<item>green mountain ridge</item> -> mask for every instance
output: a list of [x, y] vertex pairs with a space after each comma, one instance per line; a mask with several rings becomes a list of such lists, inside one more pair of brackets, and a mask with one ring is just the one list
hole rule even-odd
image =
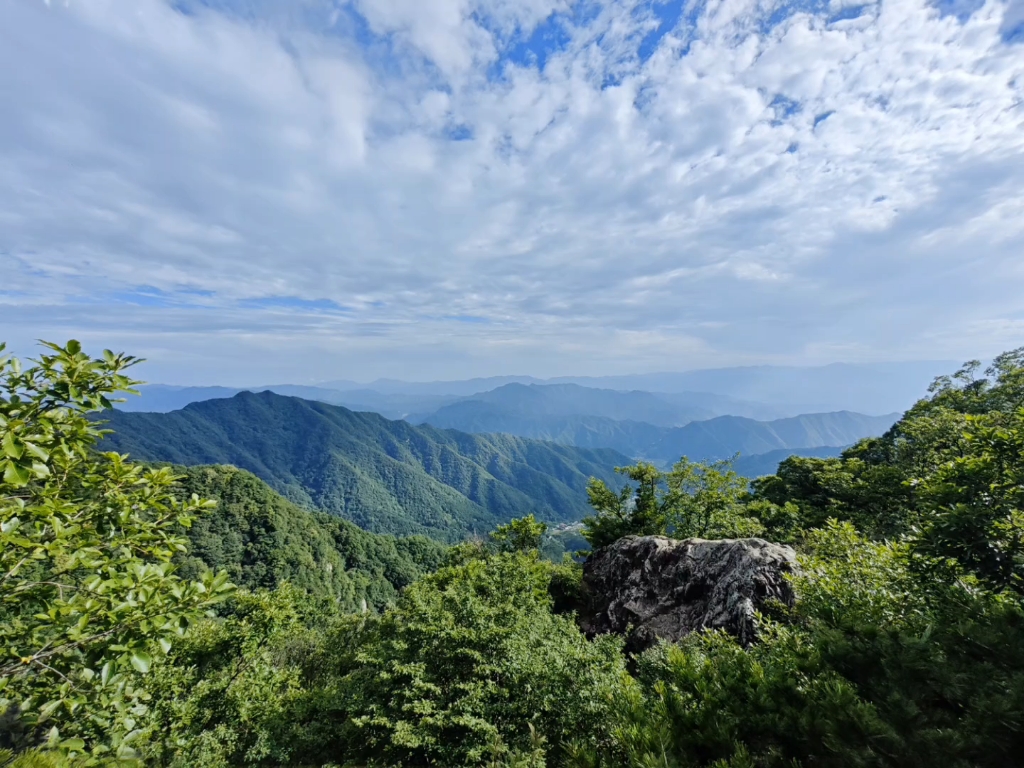
[[174, 467], [181, 476], [178, 486], [183, 497], [193, 494], [217, 502], [213, 511], [198, 518], [186, 532], [190, 542], [189, 552], [178, 559], [184, 578], [197, 578], [205, 568], [225, 569], [234, 583], [247, 589], [274, 588], [287, 581], [314, 598], [326, 598], [343, 611], [360, 611], [364, 605], [379, 610], [395, 601], [401, 589], [437, 567], [447, 547], [423, 536], [401, 538], [366, 532], [347, 520], [301, 508], [279, 495], [252, 473], [229, 466]]
[[112, 411], [105, 414], [111, 433], [100, 448], [129, 454], [136, 460], [169, 462], [182, 465], [229, 464], [250, 471], [293, 502], [346, 518], [368, 531], [403, 535], [422, 534], [449, 541], [487, 532], [506, 520], [531, 512], [553, 522], [578, 520], [588, 513], [585, 486], [591, 476], [614, 482], [614, 467], [628, 463], [628, 458], [612, 450], [587, 450], [504, 435], [474, 435], [388, 420], [374, 413], [357, 413], [341, 407], [268, 393], [242, 392], [231, 398], [194, 403], [181, 410], [165, 414]]

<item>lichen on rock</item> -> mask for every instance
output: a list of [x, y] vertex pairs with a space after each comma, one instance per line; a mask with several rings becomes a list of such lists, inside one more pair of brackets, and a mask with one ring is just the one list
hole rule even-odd
[[797, 569], [794, 549], [757, 538], [714, 540], [693, 539], [675, 540], [660, 536], [628, 536], [593, 553], [584, 565], [580, 625], [591, 636], [610, 632], [626, 635], [628, 650], [641, 651], [660, 639], [675, 641], [698, 629], [724, 629], [738, 638], [741, 643], [748, 644], [756, 640], [755, 613], [774, 600], [792, 606], [794, 598], [792, 587], [784, 575]]

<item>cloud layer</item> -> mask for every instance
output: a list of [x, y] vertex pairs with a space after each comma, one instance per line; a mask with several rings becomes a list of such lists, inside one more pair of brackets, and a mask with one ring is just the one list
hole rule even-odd
[[147, 378], [184, 383], [497, 374], [593, 374], [742, 363], [985, 356], [1024, 341], [1024, 4], [888, 0], [882, 2], [735, 0], [591, 3], [585, 0], [304, 0], [300, 1], [2, 0], [0, 9], [0, 308], [0, 335], [25, 350], [31, 339], [76, 337], [148, 356]]

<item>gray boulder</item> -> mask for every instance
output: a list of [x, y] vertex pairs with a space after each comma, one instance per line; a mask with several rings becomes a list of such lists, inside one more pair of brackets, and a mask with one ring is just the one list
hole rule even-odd
[[722, 540], [685, 539], [675, 540], [659, 536], [628, 536], [593, 553], [584, 565], [580, 625], [589, 636], [611, 632], [626, 635], [628, 650], [640, 651], [654, 644], [657, 638], [673, 641], [702, 628], [725, 629], [747, 645], [755, 639], [754, 613], [772, 599], [792, 606], [795, 595], [784, 575], [797, 569], [794, 549], [757, 538]]

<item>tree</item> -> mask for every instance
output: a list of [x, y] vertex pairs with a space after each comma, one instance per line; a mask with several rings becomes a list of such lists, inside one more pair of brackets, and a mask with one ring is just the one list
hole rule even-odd
[[345, 756], [354, 764], [463, 766], [484, 765], [499, 757], [505, 764], [539, 764], [538, 736], [543, 738], [548, 765], [563, 765], [564, 751], [572, 740], [596, 744], [625, 671], [620, 640], [609, 635], [588, 642], [571, 617], [552, 614], [548, 587], [552, 566], [531, 553], [497, 554], [442, 569], [405, 589], [397, 605], [378, 619], [368, 616], [364, 627], [339, 646], [356, 648], [351, 671], [337, 687], [355, 729], [349, 741], [352, 751]]
[[916, 552], [928, 558], [952, 559], [996, 590], [1010, 589], [1024, 595], [1024, 407], [1013, 412], [967, 416], [963, 452], [945, 462], [934, 473], [914, 481], [920, 500], [922, 526], [913, 538]]
[[544, 523], [536, 520], [532, 513], [525, 517], [512, 520], [507, 524], [498, 526], [495, 531], [490, 534], [490, 539], [499, 552], [525, 552], [538, 549], [548, 526]]
[[731, 470], [731, 461], [694, 462], [683, 456], [667, 474], [648, 462], [639, 462], [634, 466], [615, 468], [617, 472], [624, 474], [637, 484], [635, 488], [628, 484], [617, 494], [601, 481], [591, 480], [588, 490], [589, 501], [596, 514], [583, 520], [583, 535], [594, 548], [605, 546], [627, 535], [668, 535], [678, 538], [701, 537], [721, 538], [757, 535], [763, 529], [757, 519], [747, 514], [743, 505], [747, 482]]
[[667, 489], [664, 504], [667, 530], [674, 538], [704, 537], [719, 538], [756, 535], [762, 531], [757, 520], [747, 516], [742, 504], [747, 489], [747, 481], [732, 470], [732, 460], [712, 462], [694, 462], [683, 456], [665, 477]]
[[664, 533], [666, 520], [664, 486], [665, 475], [652, 464], [645, 462], [639, 462], [633, 466], [616, 467], [615, 471], [626, 476], [638, 485], [634, 488], [627, 483], [617, 494], [602, 481], [592, 477], [587, 489], [589, 502], [597, 514], [583, 520], [583, 537], [596, 549], [610, 544], [626, 535], [655, 535]]
[[180, 502], [171, 492], [176, 477], [169, 469], [145, 469], [114, 453], [96, 454], [92, 448], [104, 433], [88, 414], [111, 408], [113, 393], [129, 391], [136, 383], [124, 373], [139, 360], [106, 351], [100, 359], [89, 359], [75, 340], [62, 347], [44, 342], [47, 351], [27, 369], [16, 358], [0, 357], [0, 705], [11, 724], [8, 748], [21, 748], [43, 737], [71, 752], [129, 754], [146, 696], [140, 681], [158, 653], [165, 652], [189, 625], [232, 591], [225, 574], [204, 573], [197, 581], [183, 581], [175, 575], [171, 559], [186, 547], [178, 531], [209, 505], [196, 497]]

